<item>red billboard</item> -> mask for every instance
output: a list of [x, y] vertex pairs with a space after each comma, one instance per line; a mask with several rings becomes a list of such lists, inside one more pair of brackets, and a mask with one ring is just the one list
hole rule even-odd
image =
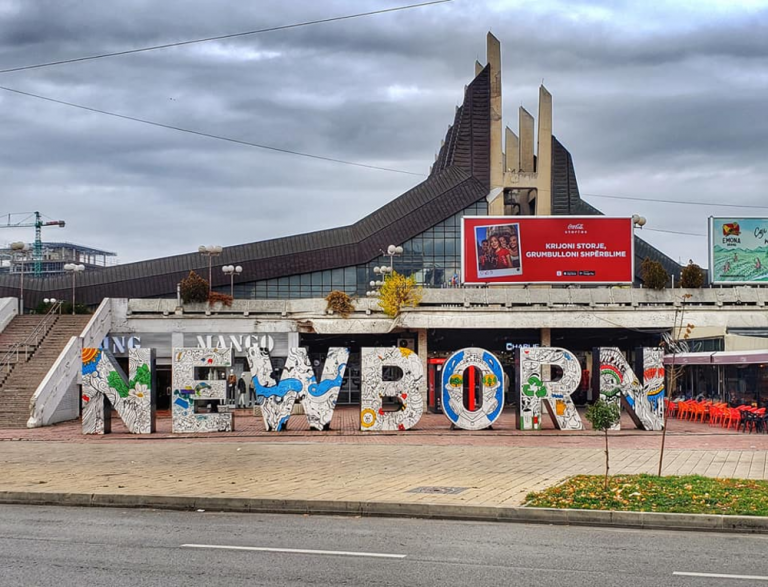
[[617, 218], [601, 216], [574, 217], [570, 216], [481, 216], [468, 216], [463, 218], [462, 235], [462, 276], [464, 284], [511, 283], [567, 283], [616, 284], [633, 282], [634, 273], [633, 224], [631, 218]]

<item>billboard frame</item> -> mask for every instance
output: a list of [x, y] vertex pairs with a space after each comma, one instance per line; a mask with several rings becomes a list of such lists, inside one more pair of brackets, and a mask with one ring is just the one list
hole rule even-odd
[[[514, 216], [468, 215], [462, 217], [461, 228], [461, 285], [476, 286], [516, 286], [539, 285], [557, 285], [561, 286], [584, 285], [633, 285], [635, 277], [635, 228], [631, 217], [624, 216], [582, 215], [566, 215], [530, 216], [520, 215]], [[601, 282], [595, 281], [577, 282], [555, 281], [526, 281], [504, 282], [469, 282], [465, 281], [466, 273], [465, 245], [466, 240], [464, 219], [483, 219], [487, 220], [504, 219], [513, 222], [522, 218], [526, 220], [547, 219], [595, 219], [626, 220], [630, 225], [632, 236], [630, 243], [631, 269], [631, 281], [615, 281]]]
[[715, 281], [714, 260], [714, 220], [764, 220], [768, 223], [768, 216], [745, 216], [708, 216], [708, 248], [707, 255], [709, 267], [708, 272], [708, 281], [710, 285], [745, 285], [764, 286], [768, 285], [768, 281]]

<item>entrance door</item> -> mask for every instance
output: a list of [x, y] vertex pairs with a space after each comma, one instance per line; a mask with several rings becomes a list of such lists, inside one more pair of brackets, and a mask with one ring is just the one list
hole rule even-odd
[[427, 360], [428, 366], [428, 411], [432, 413], [442, 413], [441, 397], [442, 385], [442, 376], [443, 366], [446, 360], [445, 358], [432, 358]]

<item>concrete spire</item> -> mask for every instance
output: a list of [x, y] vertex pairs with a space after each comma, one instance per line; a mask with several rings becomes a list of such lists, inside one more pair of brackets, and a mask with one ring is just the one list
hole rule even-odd
[[[496, 188], [503, 188], [505, 163], [503, 150], [502, 97], [501, 64], [501, 48], [499, 40], [489, 32], [487, 36], [487, 60], [490, 71], [490, 187], [492, 191]], [[503, 194], [489, 202], [489, 215], [503, 215], [504, 211]]]
[[489, 32], [487, 36], [487, 61], [490, 66], [491, 82], [491, 150], [490, 156], [491, 164], [491, 173], [490, 180], [491, 188], [503, 186], [503, 165], [502, 156], [503, 148], [502, 141], [503, 135], [502, 112], [502, 90], [501, 67], [501, 48], [499, 40]]
[[508, 127], [505, 128], [505, 171], [515, 171], [518, 169], [519, 161], [519, 137]]
[[539, 180], [536, 215], [551, 215], [552, 211], [552, 175], [551, 171], [552, 167], [552, 96], [542, 84], [539, 91], [538, 133], [537, 156], [537, 172]]
[[521, 171], [526, 172], [534, 172], [534, 118], [526, 109], [521, 106], [519, 110], [519, 129], [520, 137], [519, 142], [520, 156], [518, 169]]

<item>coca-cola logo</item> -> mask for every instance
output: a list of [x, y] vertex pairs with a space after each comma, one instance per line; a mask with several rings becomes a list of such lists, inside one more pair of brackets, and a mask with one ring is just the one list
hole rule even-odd
[[584, 230], [584, 226], [582, 222], [577, 224], [569, 224], [567, 228], [570, 230]]

